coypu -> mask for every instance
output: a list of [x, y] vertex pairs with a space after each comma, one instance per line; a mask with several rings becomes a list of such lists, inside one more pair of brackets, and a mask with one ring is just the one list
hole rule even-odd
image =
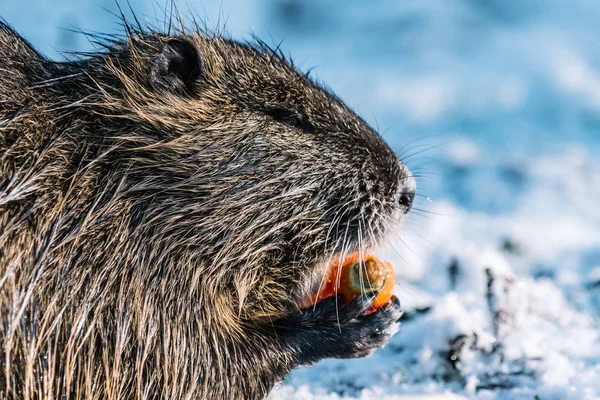
[[105, 38], [102, 51], [62, 63], [46, 59], [5, 23], [0, 28], [0, 394], [7, 399], [68, 398], [136, 399], [140, 398], [261, 399], [295, 367], [330, 357], [345, 358], [366, 356], [389, 341], [402, 314], [397, 300], [364, 317], [371, 300], [366, 295], [341, 305], [334, 296], [302, 309], [299, 302], [323, 275], [328, 261], [335, 255], [377, 246], [411, 207], [415, 186], [409, 171], [378, 134], [330, 92], [296, 69], [292, 62], [260, 41], [241, 43], [197, 28], [164, 33], [148, 28], [134, 28], [126, 22], [127, 36]]

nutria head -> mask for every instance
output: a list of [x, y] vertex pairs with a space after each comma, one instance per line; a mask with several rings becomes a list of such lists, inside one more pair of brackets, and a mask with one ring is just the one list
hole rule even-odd
[[303, 286], [299, 284], [315, 273], [315, 266], [334, 254], [377, 245], [390, 226], [395, 226], [411, 206], [416, 185], [407, 168], [375, 131], [328, 90], [297, 70], [291, 62], [262, 44], [243, 44], [215, 36], [182, 33], [174, 37], [152, 33], [132, 37], [128, 42], [115, 44], [108, 52], [80, 65], [100, 89], [93, 103], [103, 138], [119, 149], [118, 163], [125, 182], [120, 190], [144, 223], [135, 224], [122, 234], [138, 236], [156, 244], [172, 258], [191, 260], [190, 270], [203, 269], [202, 279], [209, 279], [213, 288], [229, 287], [240, 308], [252, 304], [252, 312], [281, 310], [281, 303], [302, 294]]
[[[38, 321], [36, 355], [18, 344], [8, 326], [0, 330], [6, 357], [54, 360], [56, 366], [70, 365], [65, 386], [88, 383], [96, 368], [104, 365], [107, 382], [137, 362], [162, 366], [130, 370], [129, 381], [176, 382], [179, 376], [230, 376], [229, 388], [237, 386], [232, 368], [238, 367], [220, 356], [223, 351], [242, 357], [237, 345], [258, 320], [286, 315], [306, 293], [308, 284], [323, 275], [323, 265], [335, 255], [377, 246], [392, 226], [396, 226], [411, 207], [416, 185], [407, 168], [375, 131], [327, 89], [296, 69], [291, 62], [261, 43], [245, 44], [197, 31], [168, 35], [140, 30], [124, 39], [103, 41], [105, 50], [75, 62], [55, 63], [43, 58], [16, 38], [26, 50], [0, 61], [2, 80], [23, 82], [10, 90], [0, 90], [5, 109], [0, 109], [0, 199], [1, 267], [24, 279], [2, 289], [0, 305], [7, 316], [31, 307], [31, 321]], [[13, 362], [11, 379], [35, 379], [32, 370]], [[52, 359], [40, 352], [57, 337], [61, 338]], [[210, 393], [210, 388], [190, 387], [189, 393]], [[256, 384], [252, 393], [264, 392], [267, 384]]]

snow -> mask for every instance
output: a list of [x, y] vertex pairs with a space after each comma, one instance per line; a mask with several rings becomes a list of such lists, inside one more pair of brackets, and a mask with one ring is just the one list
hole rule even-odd
[[[380, 131], [417, 176], [418, 194], [414, 212], [379, 254], [395, 265], [398, 295], [406, 312], [401, 328], [390, 344], [365, 360], [325, 360], [310, 368], [298, 369], [269, 396], [271, 400], [373, 399], [398, 400], [427, 399], [600, 399], [600, 158], [600, 45], [597, 39], [600, 4], [596, 0], [502, 1], [429, 0], [377, 2], [297, 0], [187, 0], [188, 4], [213, 27], [221, 20], [234, 37], [248, 39], [251, 32], [283, 48], [303, 70], [316, 66], [314, 73]], [[117, 11], [113, 0], [30, 1], [27, 8], [19, 0], [0, 0], [0, 14], [52, 58], [61, 58], [59, 50], [88, 50], [92, 46], [83, 36], [59, 28], [119, 32], [116, 18], [101, 8]], [[151, 1], [131, 0], [132, 7], [153, 22], [161, 7]]]
[[[538, 157], [529, 162], [525, 178], [532, 181], [529, 189], [519, 198], [517, 207], [509, 213], [498, 215], [470, 211], [449, 202], [434, 203], [429, 209], [435, 217], [424, 219], [421, 230], [401, 233], [409, 238], [412, 233], [428, 239], [427, 244], [414, 249], [420, 259], [405, 270], [406, 256], [388, 248], [384, 252], [396, 267], [398, 286], [396, 292], [402, 301], [408, 317], [390, 344], [366, 360], [326, 360], [309, 369], [298, 370], [271, 395], [272, 399], [293, 398], [333, 399], [394, 398], [399, 395], [450, 392], [469, 398], [512, 399], [590, 399], [600, 397], [600, 341], [598, 295], [600, 224], [593, 203], [587, 211], [580, 201], [588, 197], [591, 190], [582, 183], [600, 177], [600, 167], [592, 155], [580, 148], [563, 154]], [[447, 159], [459, 161], [462, 166], [468, 158], [473, 160], [471, 167], [476, 168], [478, 161], [473, 156], [457, 157], [453, 148]], [[456, 267], [454, 283], [450, 269], [454, 259]], [[474, 153], [471, 145], [464, 145], [465, 152]], [[400, 250], [404, 244], [397, 242], [393, 246]]]

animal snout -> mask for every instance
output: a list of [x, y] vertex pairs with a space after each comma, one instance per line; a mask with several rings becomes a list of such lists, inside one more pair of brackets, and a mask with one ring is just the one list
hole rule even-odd
[[400, 193], [399, 200], [399, 205], [403, 208], [403, 212], [406, 214], [411, 209], [415, 195], [415, 191], [410, 189], [408, 189]]

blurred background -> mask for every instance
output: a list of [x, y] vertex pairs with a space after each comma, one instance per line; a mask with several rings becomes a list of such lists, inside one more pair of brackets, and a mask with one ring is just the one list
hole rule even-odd
[[[253, 34], [291, 55], [297, 65], [327, 85], [382, 134], [418, 177], [419, 195], [408, 225], [389, 241], [385, 251], [397, 269], [398, 294], [408, 312], [404, 324], [392, 344], [366, 360], [320, 362], [315, 368], [296, 371], [271, 397], [278, 399], [392, 398], [409, 393], [455, 393], [470, 398], [579, 399], [600, 397], [600, 157], [600, 2], [593, 0], [520, 0], [437, 0], [368, 2], [353, 0], [188, 0], [177, 5], [185, 20], [194, 13], [210, 28], [222, 28], [235, 39], [250, 40]], [[123, 33], [114, 0], [0, 0], [0, 15], [52, 60], [70, 59], [68, 52], [95, 49], [79, 31]], [[131, 7], [141, 19], [161, 29], [171, 4], [146, 0], [130, 0]], [[121, 2], [126, 14], [131, 16], [126, 1]]]

